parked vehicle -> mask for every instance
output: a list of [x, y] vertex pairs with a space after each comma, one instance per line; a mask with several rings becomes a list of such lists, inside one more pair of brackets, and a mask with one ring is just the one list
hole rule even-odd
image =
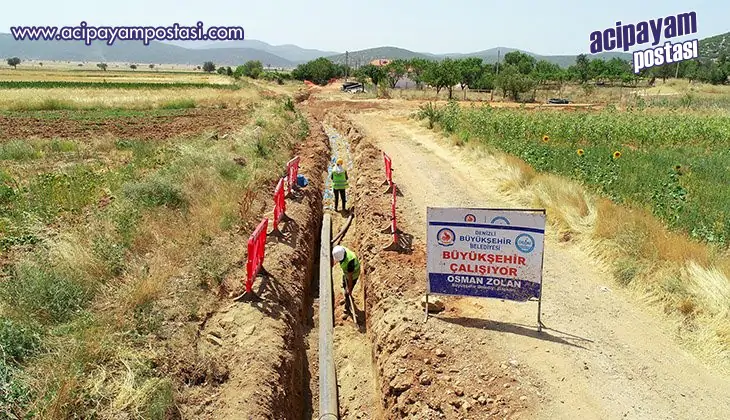
[[568, 104], [571, 102], [567, 99], [561, 98], [550, 98], [548, 101], [549, 104]]
[[347, 82], [342, 84], [342, 90], [343, 92], [354, 93], [363, 92], [365, 91], [364, 87], [361, 83], [357, 82]]

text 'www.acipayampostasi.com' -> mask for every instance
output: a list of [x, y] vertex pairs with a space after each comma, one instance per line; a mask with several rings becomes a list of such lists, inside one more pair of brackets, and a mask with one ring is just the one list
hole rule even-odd
[[17, 40], [43, 41], [83, 41], [88, 46], [94, 41], [103, 41], [110, 45], [117, 41], [142, 41], [146, 46], [152, 41], [187, 41], [208, 40], [213, 41], [244, 40], [244, 29], [239, 26], [212, 26], [206, 29], [201, 21], [194, 26], [182, 26], [177, 23], [167, 26], [91, 26], [84, 22], [80, 22], [79, 26], [18, 26], [10, 28], [12, 36]]

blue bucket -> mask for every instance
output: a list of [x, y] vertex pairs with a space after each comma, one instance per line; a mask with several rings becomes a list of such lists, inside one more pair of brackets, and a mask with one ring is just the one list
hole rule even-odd
[[303, 175], [299, 174], [297, 176], [297, 186], [301, 187], [305, 187], [308, 185], [308, 181]]

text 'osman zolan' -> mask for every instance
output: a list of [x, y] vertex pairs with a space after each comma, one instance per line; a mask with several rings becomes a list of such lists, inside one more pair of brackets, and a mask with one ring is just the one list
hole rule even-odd
[[590, 50], [592, 54], [610, 51], [620, 48], [627, 52], [632, 46], [648, 43], [653, 40], [651, 45], [655, 47], [633, 52], [633, 62], [634, 72], [638, 74], [642, 69], [698, 58], [699, 48], [697, 39], [690, 40], [679, 43], [666, 42], [662, 45], [658, 46], [662, 36], [666, 39], [697, 33], [696, 15], [695, 11], [632, 24], [623, 25], [619, 20], [614, 28], [608, 28], [602, 31], [595, 31], [590, 34]]

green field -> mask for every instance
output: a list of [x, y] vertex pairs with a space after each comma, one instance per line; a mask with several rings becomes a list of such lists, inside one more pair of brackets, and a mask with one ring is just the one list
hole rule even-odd
[[[438, 111], [437, 121], [445, 131], [456, 134], [464, 141], [477, 141], [521, 158], [536, 170], [564, 175], [580, 181], [618, 202], [625, 202], [648, 209], [671, 227], [679, 229], [700, 240], [726, 245], [730, 242], [730, 190], [726, 187], [730, 180], [730, 114], [708, 115], [688, 110], [676, 111], [634, 110], [623, 112], [607, 109], [599, 112], [503, 109], [486, 106], [474, 109], [460, 109], [455, 103]], [[620, 152], [620, 158], [614, 159], [613, 152]]]
[[67, 88], [90, 89], [186, 89], [205, 88], [235, 90], [241, 88], [237, 85], [233, 84], [192, 83], [170, 82], [154, 82], [150, 83], [140, 82], [93, 82], [71, 81], [0, 81], [0, 89], [52, 89]]

